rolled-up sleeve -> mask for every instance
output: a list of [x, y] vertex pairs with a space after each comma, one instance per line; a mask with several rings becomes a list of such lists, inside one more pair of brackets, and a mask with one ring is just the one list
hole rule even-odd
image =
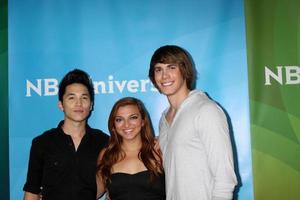
[[38, 140], [36, 139], [34, 139], [31, 146], [30, 153], [28, 168], [27, 177], [26, 182], [23, 188], [24, 191], [36, 194], [39, 194], [41, 191], [41, 183], [43, 171], [43, 167], [42, 150], [41, 146]]

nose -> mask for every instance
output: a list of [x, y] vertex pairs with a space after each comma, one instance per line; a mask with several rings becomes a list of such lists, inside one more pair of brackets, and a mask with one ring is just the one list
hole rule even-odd
[[75, 105], [82, 105], [82, 100], [79, 98], [78, 98], [75, 103], [77, 104]]
[[162, 69], [162, 78], [167, 78], [169, 76], [169, 72], [168, 69], [164, 69], [163, 71]]
[[124, 125], [126, 128], [129, 127], [129, 123], [130, 124], [129, 120], [124, 120]]

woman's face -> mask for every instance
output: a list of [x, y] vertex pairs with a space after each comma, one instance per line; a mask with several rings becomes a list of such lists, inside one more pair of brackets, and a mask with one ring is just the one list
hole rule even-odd
[[123, 139], [123, 141], [128, 140], [132, 140], [139, 139], [141, 138], [140, 134], [142, 126], [144, 125], [144, 121], [142, 119], [141, 114], [138, 109], [139, 108], [135, 105], [125, 105], [127, 106], [123, 106], [119, 107], [116, 113], [114, 121], [114, 126], [117, 134], [121, 136]]

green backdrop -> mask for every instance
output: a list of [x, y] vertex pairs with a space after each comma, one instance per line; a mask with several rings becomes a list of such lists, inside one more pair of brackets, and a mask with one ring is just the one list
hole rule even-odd
[[8, 22], [7, 13], [7, 0], [1, 0], [0, 3], [0, 100], [0, 139], [1, 143], [0, 148], [0, 184], [1, 182], [0, 189], [0, 198], [4, 200], [9, 200], [9, 177], [8, 146], [8, 47], [7, 26]]
[[249, 76], [250, 98], [252, 155], [253, 161], [254, 193], [255, 200], [300, 200], [300, 194], [300, 112], [300, 14], [300, 0], [245, 0], [246, 16], [247, 50]]

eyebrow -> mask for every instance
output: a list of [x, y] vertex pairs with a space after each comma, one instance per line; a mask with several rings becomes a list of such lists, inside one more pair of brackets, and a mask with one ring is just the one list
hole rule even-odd
[[[130, 115], [127, 117], [135, 116], [135, 115], [139, 116], [141, 114], [137, 113], [134, 113]], [[115, 118], [120, 117], [121, 118], [125, 118], [122, 116], [116, 115]]]
[[[67, 96], [72, 96], [77, 94], [73, 92], [68, 93], [64, 94]], [[90, 96], [89, 93], [84, 93], [80, 96]]]
[[177, 66], [179, 65], [175, 63], [171, 63], [166, 65], [168, 66], [166, 67], [173, 66]]
[[64, 94], [67, 96], [75, 95], [75, 93], [68, 93]]
[[[165, 65], [167, 66], [165, 67], [174, 66], [178, 66], [178, 64], [174, 63], [169, 63]], [[154, 68], [161, 68], [161, 66], [159, 64], [158, 66], [156, 65], [155, 64]]]

